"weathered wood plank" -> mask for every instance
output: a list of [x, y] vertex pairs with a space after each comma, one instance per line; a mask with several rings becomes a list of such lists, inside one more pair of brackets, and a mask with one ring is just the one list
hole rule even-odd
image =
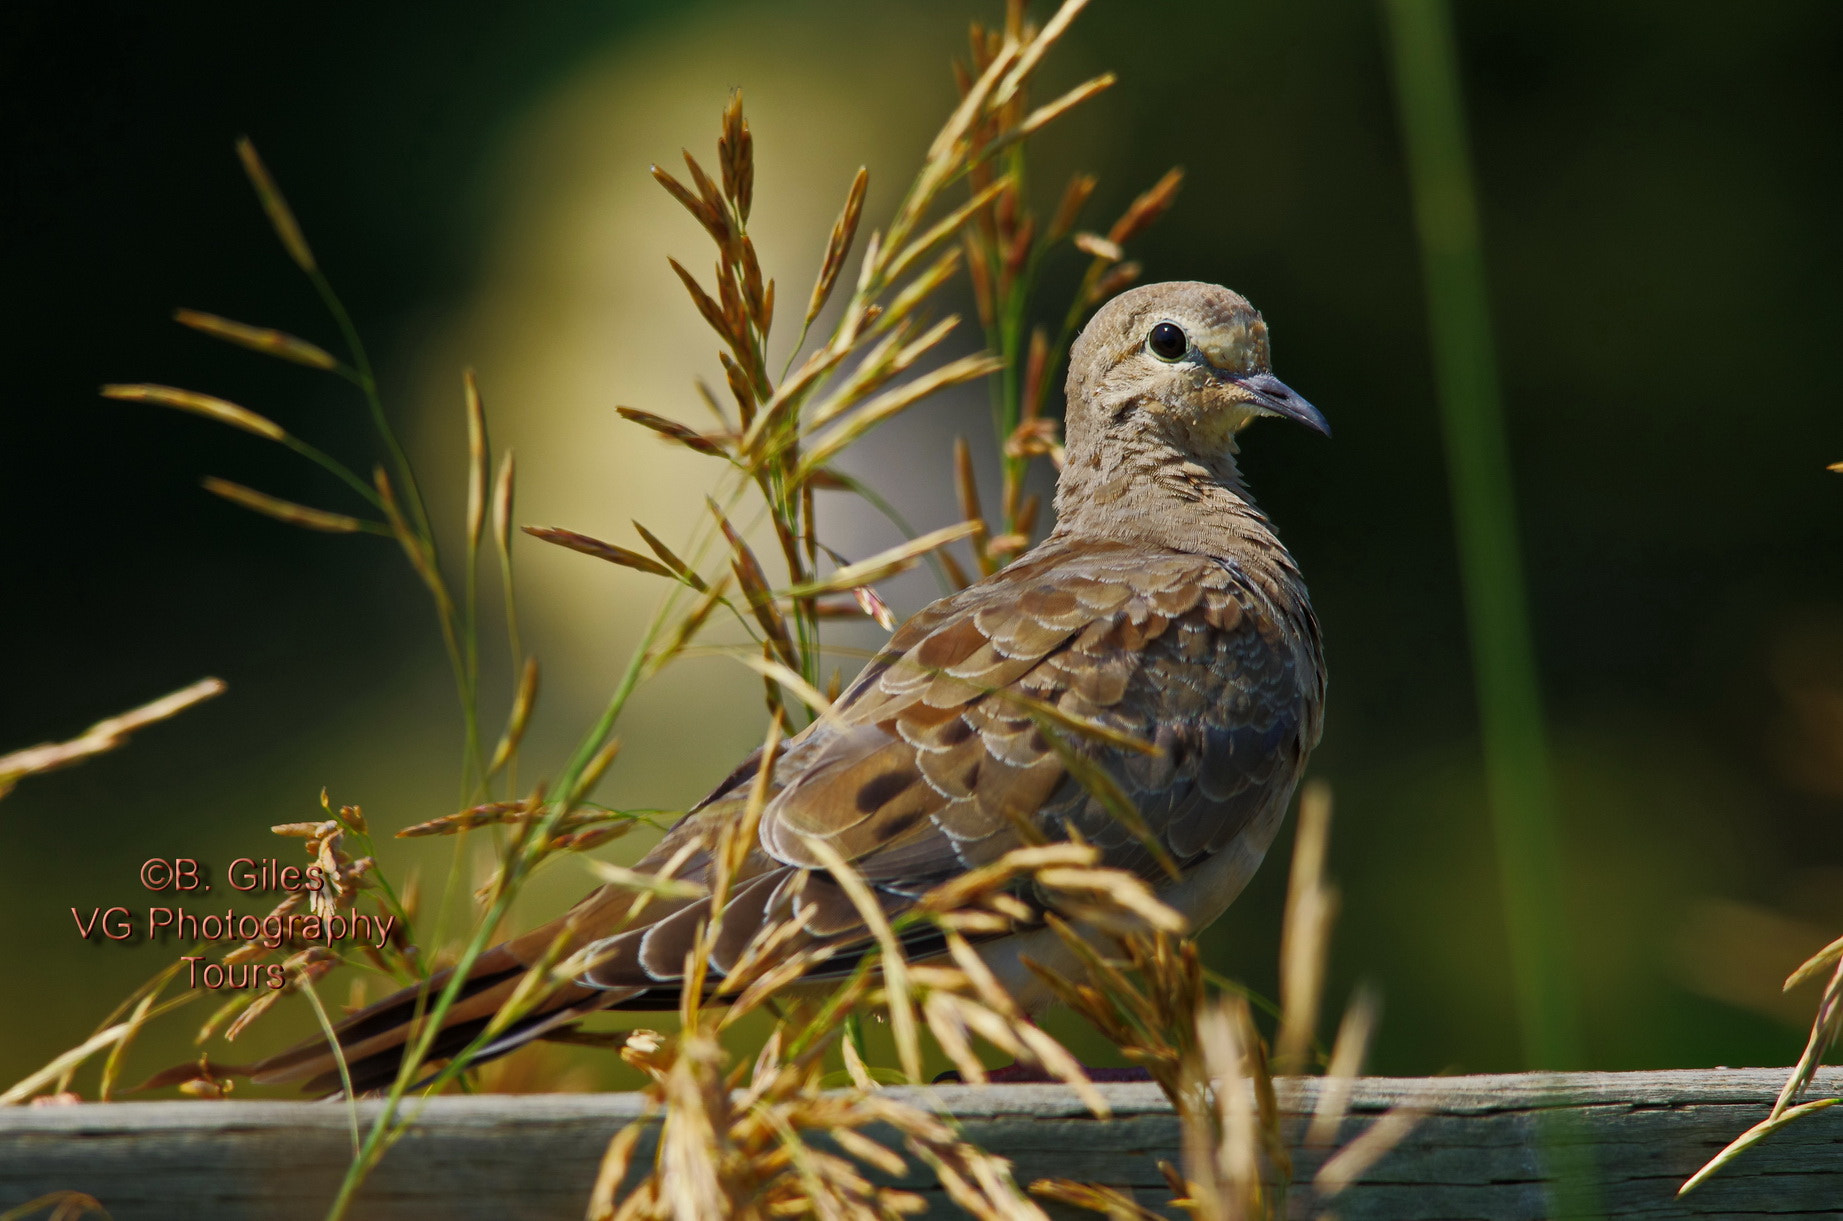
[[[1784, 1069], [1365, 1080], [1356, 1089], [1346, 1137], [1396, 1103], [1411, 1102], [1430, 1111], [1420, 1128], [1336, 1204], [1343, 1221], [1430, 1221], [1447, 1218], [1534, 1221], [1547, 1215], [1536, 1117], [1544, 1107], [1559, 1108], [1575, 1136], [1592, 1144], [1605, 1212], [1618, 1218], [1843, 1216], [1843, 1107], [1821, 1112], [1786, 1128], [1687, 1199], [1676, 1199], [1675, 1188], [1706, 1158], [1765, 1114], [1784, 1076]], [[344, 1170], [351, 1149], [347, 1109], [336, 1103], [158, 1102], [0, 1110], [0, 1211], [51, 1190], [74, 1187], [98, 1197], [118, 1221], [319, 1218]], [[619, 1094], [436, 1098], [370, 1182], [357, 1217], [412, 1221], [580, 1218], [605, 1141], [641, 1109], [637, 1096]], [[1177, 1123], [1154, 1086], [1101, 1086], [1118, 1113], [1110, 1124], [1093, 1121], [1065, 1089], [1046, 1086], [944, 1087], [906, 1092], [957, 1115], [973, 1140], [1014, 1160], [1019, 1178], [1072, 1177], [1132, 1186], [1147, 1204], [1166, 1199], [1155, 1161], [1177, 1156]], [[1281, 1102], [1296, 1133], [1316, 1101], [1317, 1082], [1282, 1081]], [[1811, 1097], [1843, 1092], [1843, 1070], [1824, 1070]], [[1298, 1176], [1309, 1179], [1323, 1154], [1301, 1151]]]

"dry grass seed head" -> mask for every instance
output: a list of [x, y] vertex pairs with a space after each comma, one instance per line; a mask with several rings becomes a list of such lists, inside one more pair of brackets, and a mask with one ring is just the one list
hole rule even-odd
[[539, 667], [535, 657], [527, 657], [522, 668], [506, 728], [495, 750], [487, 771], [488, 776], [496, 775], [515, 755], [523, 739], [538, 693]]
[[1348, 1113], [1348, 1104], [1354, 1080], [1361, 1072], [1379, 1014], [1379, 1000], [1370, 988], [1359, 989], [1344, 1013], [1319, 1092], [1317, 1104], [1304, 1141], [1309, 1146], [1327, 1148], [1335, 1144], [1341, 1126]]
[[857, 231], [868, 182], [867, 169], [859, 167], [848, 190], [844, 205], [828, 236], [827, 246], [803, 322], [803, 326], [810, 326], [824, 307], [835, 285]]
[[312, 275], [318, 270], [315, 259], [290, 208], [250, 140], [240, 137], [235, 146], [246, 173], [273, 228], [290, 256], [301, 270]]
[[59, 769], [122, 746], [130, 734], [146, 726], [169, 718], [199, 703], [223, 693], [228, 688], [220, 679], [206, 678], [131, 711], [95, 723], [76, 738], [62, 743], [47, 743], [0, 756], [0, 798], [4, 798], [22, 777]]
[[207, 335], [268, 355], [320, 370], [334, 370], [339, 363], [329, 352], [307, 341], [278, 330], [253, 326], [205, 312], [181, 308], [175, 312], [174, 321]]
[[650, 557], [578, 532], [555, 527], [527, 526], [521, 527], [525, 533], [546, 542], [621, 566], [652, 575], [675, 579], [675, 574], [664, 565]]
[[282, 442], [288, 439], [288, 434], [278, 424], [255, 412], [218, 397], [168, 386], [148, 384], [109, 384], [101, 388], [103, 397], [119, 401], [152, 403], [171, 407], [209, 418], [272, 441]]
[[1306, 1067], [1317, 1027], [1329, 936], [1338, 906], [1338, 891], [1324, 879], [1332, 807], [1329, 787], [1321, 780], [1308, 782], [1301, 795], [1281, 946], [1281, 991], [1282, 1013], [1275, 1054], [1277, 1072], [1298, 1073]]
[[515, 477], [515, 462], [513, 452], [508, 449], [503, 453], [494, 482], [492, 501], [492, 519], [495, 542], [503, 559], [509, 563], [511, 529], [514, 499]]
[[1122, 245], [1143, 232], [1170, 208], [1183, 181], [1185, 171], [1180, 167], [1174, 167], [1163, 175], [1153, 186], [1136, 198], [1108, 232], [1107, 240], [1117, 245]]

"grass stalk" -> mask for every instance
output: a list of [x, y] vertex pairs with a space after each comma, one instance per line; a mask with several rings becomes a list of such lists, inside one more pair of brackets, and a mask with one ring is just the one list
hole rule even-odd
[[[444, 988], [432, 1004], [388, 1094], [354, 1158], [327, 1213], [325, 1221], [342, 1221], [369, 1173], [406, 1127], [396, 1119], [405, 1097], [417, 1080], [449, 1009], [458, 999], [472, 966], [491, 943], [519, 891], [524, 873], [535, 861], [531, 852], [515, 852], [506, 863], [506, 874], [487, 913], [479, 919]], [[631, 658], [609, 702], [557, 779], [557, 798], [523, 839], [526, 846], [546, 845], [559, 821], [584, 794], [579, 791], [584, 774], [611, 734], [626, 703], [657, 659], [652, 646], [668, 621], [676, 592], [667, 594]], [[441, 1075], [442, 1082], [466, 1067], [470, 1049], [457, 1055]]]
[[[1487, 796], [1496, 842], [1525, 1060], [1534, 1069], [1565, 1070], [1581, 1065], [1578, 1006], [1562, 915], [1565, 910], [1557, 810], [1521, 556], [1510, 459], [1491, 332], [1476, 194], [1467, 147], [1463, 104], [1450, 10], [1445, 0], [1384, 0], [1419, 243], [1482, 732]], [[1556, 1216], [1585, 1216], [1594, 1213], [1585, 1150], [1551, 1130], [1547, 1146], [1557, 1173]]]
[[[411, 462], [385, 410], [370, 357], [346, 307], [323, 272], [315, 265], [305, 268], [307, 276], [335, 324], [347, 348], [355, 383], [362, 393], [376, 429], [388, 452], [397, 481], [402, 487], [411, 531], [423, 542], [432, 584], [444, 583], [432, 521]], [[470, 612], [463, 623], [456, 624], [456, 612], [450, 601], [438, 597], [436, 607], [454, 671], [462, 707], [465, 743], [463, 759], [462, 800], [467, 801], [477, 791], [483, 793], [486, 782], [484, 753], [480, 742], [477, 691], [477, 665], [469, 665], [476, 639]], [[470, 553], [468, 601], [471, 612], [473, 558]]]

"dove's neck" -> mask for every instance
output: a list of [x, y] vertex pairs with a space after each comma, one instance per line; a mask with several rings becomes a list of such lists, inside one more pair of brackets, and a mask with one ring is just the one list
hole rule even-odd
[[1252, 551], [1286, 555], [1275, 533], [1244, 487], [1231, 443], [1206, 460], [1183, 452], [1149, 430], [1129, 436], [1111, 435], [1101, 438], [1072, 438], [1054, 500], [1058, 519], [1053, 538], [1083, 537], [1147, 543], [1194, 553], [1242, 558]]

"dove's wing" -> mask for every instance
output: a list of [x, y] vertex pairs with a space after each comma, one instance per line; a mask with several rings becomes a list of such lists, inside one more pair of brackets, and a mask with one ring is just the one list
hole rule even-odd
[[[1083, 542], [1045, 545], [997, 575], [933, 605], [907, 622], [837, 702], [834, 713], [792, 740], [777, 762], [755, 852], [726, 910], [714, 970], [728, 970], [759, 929], [792, 915], [807, 920], [809, 938], [839, 946], [832, 970], [852, 961], [851, 945], [869, 940], [856, 908], [827, 874], [809, 841], [822, 840], [860, 872], [892, 915], [931, 887], [1021, 845], [1019, 821], [1061, 840], [1071, 828], [1103, 851], [1103, 863], [1162, 879], [1157, 854], [1071, 774], [1062, 754], [1073, 752], [1104, 767], [1135, 805], [1162, 852], [1186, 869], [1215, 852], [1292, 791], [1316, 734], [1322, 683], [1311, 611], [1220, 560], [1135, 545]], [[656, 991], [670, 1004], [695, 931], [710, 915], [702, 899], [658, 922], [608, 941], [609, 958], [588, 977], [597, 987]], [[689, 837], [738, 812], [754, 777], [747, 768], [655, 850], [641, 868], [662, 863]], [[1070, 726], [1084, 721], [1155, 746], [1146, 754]]]

